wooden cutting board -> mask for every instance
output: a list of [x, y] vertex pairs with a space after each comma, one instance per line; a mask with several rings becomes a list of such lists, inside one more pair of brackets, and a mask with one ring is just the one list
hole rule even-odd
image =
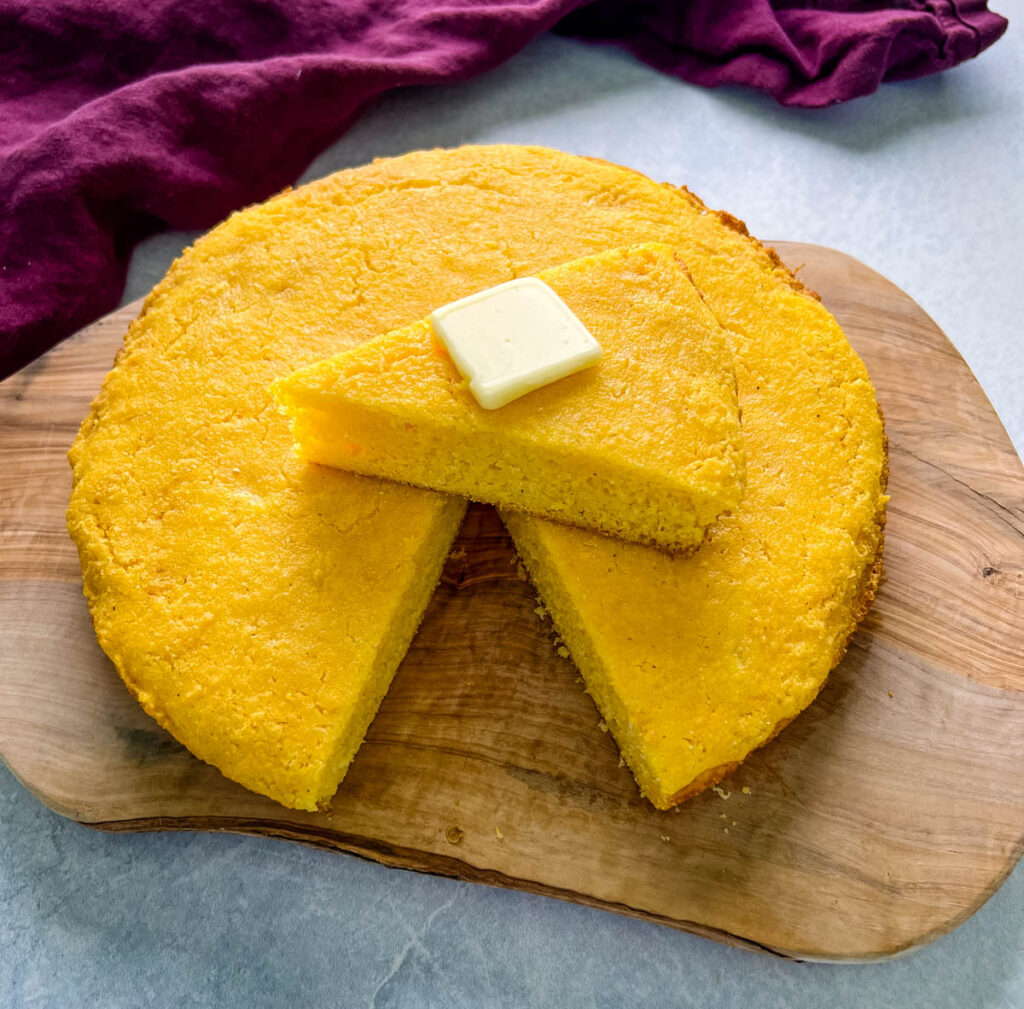
[[536, 615], [533, 589], [520, 577], [508, 537], [491, 509], [472, 508], [424, 623], [329, 813], [292, 812], [233, 784], [186, 752], [135, 705], [95, 642], [63, 516], [71, 483], [65, 453], [139, 304], [100, 320], [0, 386], [0, 753], [20, 780], [50, 808], [89, 825], [113, 831], [192, 829], [247, 832], [303, 841], [399, 866], [555, 896], [665, 923], [730, 943], [801, 958], [868, 959], [892, 955], [930, 941], [960, 923], [988, 898], [1016, 864], [1024, 835], [1024, 473], [1010, 441], [966, 364], [926, 314], [898, 288], [850, 257], [821, 247], [777, 242], [776, 249], [836, 314], [874, 379], [890, 435], [891, 477], [885, 576], [874, 609], [817, 701], [780, 736], [722, 784], [667, 814], [641, 800], [570, 661], [558, 656], [549, 624]]

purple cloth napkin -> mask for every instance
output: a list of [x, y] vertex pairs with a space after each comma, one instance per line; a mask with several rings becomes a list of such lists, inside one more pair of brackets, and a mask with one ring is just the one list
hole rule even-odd
[[1007, 23], [980, 0], [842, 0], [798, 3], [763, 0], [613, 0], [445, 0], [225, 0], [201, 3], [175, 0], [0, 0], [0, 378], [9, 374], [118, 303], [133, 244], [162, 227], [200, 229], [294, 181], [314, 156], [341, 133], [369, 98], [395, 86], [458, 81], [490, 68], [557, 23], [567, 33], [619, 43], [665, 72], [705, 86], [738, 82], [768, 92], [786, 105], [821, 106], [870, 93], [882, 82], [937, 71], [976, 55], [1002, 35]]

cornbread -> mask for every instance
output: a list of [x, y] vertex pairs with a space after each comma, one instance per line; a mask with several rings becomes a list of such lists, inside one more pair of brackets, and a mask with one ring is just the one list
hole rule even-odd
[[618, 167], [543, 149], [496, 146], [416, 153], [333, 175], [233, 216], [188, 250], [148, 298], [71, 451], [74, 483], [68, 516], [99, 641], [142, 706], [192, 751], [243, 784], [286, 805], [309, 809], [331, 796], [422, 611], [463, 508], [457, 498], [302, 464], [267, 388], [273, 380], [483, 288], [609, 248], [655, 240], [675, 247], [732, 343], [748, 462], [745, 500], [689, 560], [509, 512], [515, 540], [608, 723], [651, 801], [663, 807], [714, 781], [813, 699], [863, 613], [877, 581], [884, 509], [885, 438], [867, 373], [828, 312], [731, 217], [710, 211], [692, 195]]
[[723, 331], [667, 245], [649, 244], [608, 251], [541, 272], [538, 278], [555, 291], [602, 346], [601, 364], [560, 380], [493, 411], [480, 407], [425, 319], [280, 379], [272, 389], [290, 416], [302, 455], [311, 461], [449, 492], [678, 551], [695, 547], [719, 515], [738, 506], [742, 496], [743, 454], [731, 354]]

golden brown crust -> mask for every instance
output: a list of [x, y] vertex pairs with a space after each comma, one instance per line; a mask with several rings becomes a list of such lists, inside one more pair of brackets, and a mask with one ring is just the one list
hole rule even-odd
[[664, 183], [667, 188], [684, 193], [689, 200], [713, 216], [725, 226], [743, 237], [767, 256], [774, 268], [791, 287], [798, 292], [806, 295], [821, 303], [820, 294], [805, 285], [785, 263], [774, 249], [750, 234], [745, 222], [724, 210], [713, 210], [705, 205], [702, 200], [685, 187]]
[[[665, 804], [653, 803], [657, 808], [666, 811], [707, 789], [717, 784], [741, 765], [744, 761], [737, 761], [711, 768], [701, 773], [686, 786], [675, 793], [667, 800]], [[771, 742], [798, 716], [794, 715], [786, 718], [777, 723], [772, 732], [752, 753]]]
[[663, 803], [652, 799], [652, 804], [659, 810], [667, 811], [717, 784], [725, 777], [739, 767], [741, 762], [737, 761], [711, 768], [701, 773], [686, 786], [672, 795]]

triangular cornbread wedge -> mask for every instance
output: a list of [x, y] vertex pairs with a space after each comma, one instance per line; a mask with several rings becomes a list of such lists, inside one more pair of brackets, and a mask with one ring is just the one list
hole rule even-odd
[[493, 411], [480, 407], [426, 319], [299, 370], [274, 384], [274, 394], [289, 416], [301, 455], [310, 461], [452, 493], [676, 552], [696, 547], [717, 517], [738, 507], [742, 496], [744, 460], [732, 359], [724, 331], [701, 298], [672, 247], [647, 243], [585, 257], [538, 274], [597, 339], [603, 351], [599, 365], [551, 383]]

